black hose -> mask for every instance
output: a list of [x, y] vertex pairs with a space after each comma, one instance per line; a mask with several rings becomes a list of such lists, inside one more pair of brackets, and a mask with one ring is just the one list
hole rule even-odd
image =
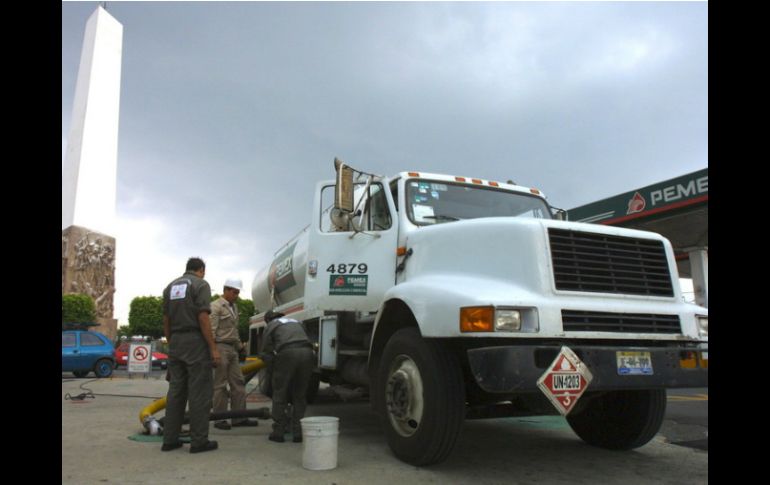
[[[210, 413], [209, 417], [209, 421], [216, 421], [234, 418], [245, 418], [252, 417], [266, 420], [271, 419], [270, 409], [266, 407], [256, 409], [233, 410], [214, 413]], [[183, 420], [183, 424], [189, 424], [189, 414], [185, 413]], [[162, 426], [164, 426], [165, 415], [157, 421]]]

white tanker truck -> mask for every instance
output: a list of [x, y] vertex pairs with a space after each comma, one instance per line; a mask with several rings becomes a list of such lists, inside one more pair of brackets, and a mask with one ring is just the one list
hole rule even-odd
[[708, 309], [683, 302], [671, 243], [656, 233], [565, 221], [562, 211], [554, 210], [539, 191], [509, 183], [420, 172], [402, 172], [391, 178], [359, 172], [335, 159], [337, 179], [317, 183], [310, 224], [278, 251], [271, 264], [256, 275], [252, 288], [253, 303], [260, 313], [250, 319], [250, 353], [257, 353], [265, 311], [273, 308], [303, 322], [316, 345], [318, 364], [310, 394], [317, 389], [318, 381], [365, 390], [382, 421], [390, 448], [401, 460], [414, 465], [427, 465], [444, 461], [452, 451], [465, 419], [562, 413], [578, 436], [589, 444], [610, 449], [631, 449], [644, 445], [657, 434], [665, 414], [667, 388], [707, 387]]

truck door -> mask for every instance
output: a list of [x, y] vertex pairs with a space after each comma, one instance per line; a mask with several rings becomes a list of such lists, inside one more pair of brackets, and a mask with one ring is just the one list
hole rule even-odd
[[361, 232], [335, 226], [332, 222], [331, 216], [334, 200], [335, 181], [318, 183], [315, 194], [313, 221], [309, 230], [308, 267], [305, 288], [305, 309], [310, 310], [339, 311], [364, 311], [373, 312], [378, 310], [385, 292], [394, 285], [395, 277], [398, 220], [390, 191], [385, 181], [375, 181], [370, 184], [356, 184], [355, 195], [355, 206], [361, 208], [354, 219]]

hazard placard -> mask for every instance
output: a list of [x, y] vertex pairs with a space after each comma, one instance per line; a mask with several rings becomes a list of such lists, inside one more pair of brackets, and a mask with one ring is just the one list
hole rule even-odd
[[536, 384], [562, 415], [566, 416], [573, 408], [590, 383], [593, 377], [590, 371], [570, 348], [563, 346], [555, 359]]
[[151, 348], [151, 344], [139, 344], [131, 343], [128, 358], [128, 372], [131, 373], [135, 372], [142, 373], [146, 373], [150, 372], [152, 355]]

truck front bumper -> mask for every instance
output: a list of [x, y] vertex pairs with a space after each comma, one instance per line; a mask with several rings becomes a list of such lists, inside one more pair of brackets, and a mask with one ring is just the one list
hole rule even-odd
[[[685, 348], [573, 345], [565, 344], [584, 362], [592, 374], [593, 379], [589, 386], [590, 391], [604, 390], [708, 387], [708, 372], [707, 347], [695, 346]], [[560, 350], [562, 345], [518, 345], [476, 348], [466, 350], [471, 373], [482, 390], [492, 393], [504, 393], [538, 391], [537, 380], [546, 372]], [[649, 352], [653, 371], [652, 375], [622, 375], [618, 372], [617, 352]]]

